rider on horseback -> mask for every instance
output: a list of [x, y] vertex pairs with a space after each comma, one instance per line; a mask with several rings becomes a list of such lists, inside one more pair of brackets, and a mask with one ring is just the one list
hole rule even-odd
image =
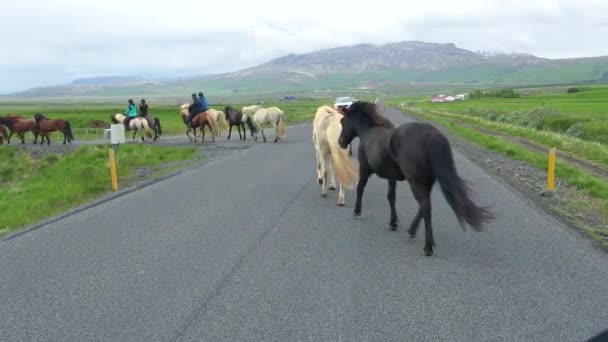
[[204, 111], [202, 103], [195, 93], [193, 93], [192, 96], [193, 103], [189, 106], [189, 111], [188, 122], [191, 127], [192, 125], [192, 121], [195, 116]]
[[129, 126], [129, 121], [137, 116], [137, 107], [132, 99], [127, 100], [129, 104], [128, 106], [123, 113], [127, 116], [124, 121], [125, 129], [128, 130]]
[[139, 107], [139, 116], [144, 117], [146, 117], [148, 114], [148, 106], [145, 100], [146, 99], [141, 99], [141, 101]]
[[208, 109], [208, 102], [206, 98], [204, 97], [203, 92], [199, 92], [198, 95], [202, 105], [202, 109], [201, 112], [207, 111]]

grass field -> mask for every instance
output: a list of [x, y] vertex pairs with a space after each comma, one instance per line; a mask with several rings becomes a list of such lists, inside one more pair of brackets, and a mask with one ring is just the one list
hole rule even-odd
[[[103, 129], [93, 129], [89, 123], [93, 120], [100, 120], [109, 124], [111, 115], [115, 113], [122, 113], [126, 107], [105, 103], [65, 103], [59, 104], [35, 104], [13, 103], [0, 103], [0, 117], [10, 112], [32, 118], [35, 113], [40, 112], [51, 118], [59, 118], [67, 120], [71, 123], [76, 140], [102, 139], [103, 135]], [[149, 113], [159, 117], [164, 135], [174, 135], [185, 134], [185, 126], [179, 115], [179, 104], [169, 105], [165, 103], [156, 105], [153, 100], [149, 100]], [[312, 120], [316, 109], [323, 104], [331, 104], [330, 100], [326, 101], [316, 100], [314, 101], [297, 101], [265, 103], [264, 107], [277, 106], [285, 112], [288, 124]], [[52, 142], [64, 139], [62, 133], [54, 132], [51, 136]], [[209, 107], [224, 111], [225, 105], [218, 104]], [[27, 141], [33, 141], [33, 135], [28, 132]], [[244, 105], [232, 105], [240, 109]]]
[[[64, 155], [51, 153], [35, 156], [24, 150], [8, 146], [0, 147], [0, 211], [2, 215], [0, 222], [0, 235], [10, 232], [24, 226], [60, 213], [87, 202], [102, 194], [111, 190], [107, 146], [98, 145], [80, 146], [76, 151]], [[143, 145], [123, 145], [117, 155], [119, 182], [121, 188], [133, 181], [133, 170], [145, 166], [157, 172], [162, 172], [160, 165], [176, 166], [168, 163], [189, 162], [196, 154], [196, 147], [177, 148]]]
[[491, 121], [500, 122], [533, 129], [555, 132], [592, 142], [608, 143], [608, 86], [584, 86], [579, 88], [580, 92], [572, 93], [566, 93], [566, 87], [549, 89], [550, 93], [544, 92], [538, 93], [533, 89], [527, 89], [517, 90], [523, 95], [519, 98], [507, 98], [487, 97], [449, 103], [413, 102], [408, 105], [413, 107], [436, 112], [445, 112], [481, 118]]

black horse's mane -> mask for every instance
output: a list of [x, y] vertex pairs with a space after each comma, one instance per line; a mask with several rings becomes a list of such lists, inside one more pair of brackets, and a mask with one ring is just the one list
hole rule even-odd
[[43, 119], [48, 120], [48, 118], [44, 116], [44, 115], [40, 113], [36, 113], [34, 116], [36, 123], [40, 123], [38, 122]]
[[376, 106], [374, 103], [363, 101], [357, 101], [350, 105], [347, 111], [347, 116], [361, 121], [371, 126], [376, 127], [395, 128], [394, 124], [386, 118], [378, 114]]

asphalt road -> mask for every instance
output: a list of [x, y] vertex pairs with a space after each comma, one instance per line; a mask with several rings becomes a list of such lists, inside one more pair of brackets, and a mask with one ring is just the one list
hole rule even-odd
[[[416, 240], [408, 240], [406, 226], [418, 208], [405, 182], [397, 185], [397, 206], [402, 227], [396, 232], [388, 231], [387, 183], [373, 176], [364, 195], [362, 220], [352, 219], [354, 191], [347, 192], [345, 208], [336, 207], [337, 193], [321, 199], [316, 178], [310, 123], [288, 129], [288, 139], [278, 144], [260, 142], [245, 150], [234, 150], [198, 168], [86, 210], [11, 239], [0, 242], [0, 341], [13, 341], [447, 341], [583, 341], [608, 327], [608, 256], [583, 237], [537, 209], [534, 205], [456, 152], [457, 168], [463, 177], [473, 182], [473, 190], [482, 204], [493, 204], [498, 219], [483, 232], [462, 231], [436, 185], [433, 197], [436, 256], [423, 257], [423, 229]], [[388, 115], [397, 124], [407, 119], [393, 112]], [[238, 144], [221, 138], [217, 144]]]

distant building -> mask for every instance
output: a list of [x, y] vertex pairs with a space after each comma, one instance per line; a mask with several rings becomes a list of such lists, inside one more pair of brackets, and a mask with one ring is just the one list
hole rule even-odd
[[441, 95], [439, 96], [434, 97], [431, 101], [433, 102], [440, 103], [446, 102], [446, 97]]

